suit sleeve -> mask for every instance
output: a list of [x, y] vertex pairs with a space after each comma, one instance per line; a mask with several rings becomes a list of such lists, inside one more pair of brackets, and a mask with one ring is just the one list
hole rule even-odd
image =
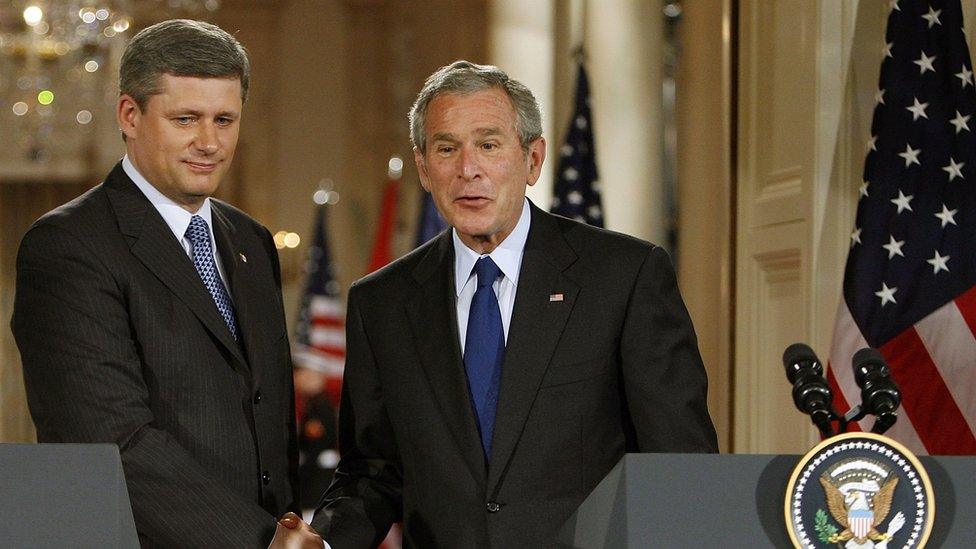
[[126, 297], [118, 282], [94, 252], [66, 231], [53, 225], [39, 225], [30, 230], [22, 242], [17, 261], [17, 287], [12, 327], [22, 358], [28, 402], [40, 442], [113, 443], [119, 447], [134, 517], [140, 535], [161, 546], [198, 547], [203, 546], [266, 547], [274, 533], [275, 519], [255, 502], [246, 500], [210, 475], [166, 432], [155, 426], [139, 345], [130, 328]]
[[650, 249], [638, 274], [628, 307], [621, 343], [622, 367], [627, 402], [641, 452], [717, 452], [717, 441], [706, 403], [707, 381], [691, 319], [680, 295], [674, 271], [667, 253], [660, 246]]
[[324, 495], [315, 514], [312, 525], [334, 549], [376, 547], [383, 541], [392, 523], [402, 520], [402, 472], [392, 426], [385, 410], [377, 365], [371, 351], [359, 304], [360, 289], [355, 285], [350, 289], [347, 317], [347, 353], [339, 417], [339, 447], [341, 458], [332, 483]]

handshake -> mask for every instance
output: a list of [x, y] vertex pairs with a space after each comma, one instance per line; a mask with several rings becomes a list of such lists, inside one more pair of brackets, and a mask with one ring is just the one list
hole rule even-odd
[[288, 512], [279, 519], [275, 534], [268, 549], [329, 549], [324, 541], [314, 529], [294, 513]]

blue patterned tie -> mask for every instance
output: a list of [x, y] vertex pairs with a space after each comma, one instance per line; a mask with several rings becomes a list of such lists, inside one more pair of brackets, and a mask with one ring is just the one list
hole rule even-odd
[[193, 215], [184, 236], [189, 240], [192, 246], [192, 259], [195, 267], [206, 287], [212, 297], [219, 312], [223, 318], [235, 340], [238, 340], [238, 331], [232, 302], [217, 270], [212, 251], [209, 227], [204, 219], [197, 215]]
[[478, 260], [474, 268], [477, 275], [477, 289], [473, 297], [469, 313], [463, 358], [467, 375], [469, 388], [478, 419], [483, 447], [486, 458], [490, 460], [493, 428], [498, 401], [502, 366], [505, 348], [503, 328], [497, 297], [492, 285], [502, 273], [490, 257], [485, 256]]

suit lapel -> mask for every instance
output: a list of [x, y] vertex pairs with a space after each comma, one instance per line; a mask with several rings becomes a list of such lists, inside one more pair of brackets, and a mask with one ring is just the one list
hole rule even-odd
[[[532, 222], [523, 257], [504, 359], [498, 409], [495, 421], [488, 486], [490, 494], [504, 474], [515, 450], [539, 388], [579, 292], [579, 286], [564, 275], [563, 271], [576, 260], [576, 255], [560, 234], [554, 218], [532, 206]], [[551, 301], [552, 294], [562, 294], [562, 301]]]
[[[486, 477], [486, 466], [476, 423], [469, 396], [457, 330], [456, 302], [453, 277], [454, 252], [450, 230], [441, 234], [415, 269], [413, 275], [419, 285], [418, 291], [405, 304], [426, 376], [443, 420], [452, 434], [477, 483], [482, 486]], [[445, 326], [447, 330], [431, 329], [432, 326]]]
[[[248, 276], [248, 267], [242, 256], [246, 258], [247, 254], [236, 229], [224, 212], [217, 201], [211, 200], [211, 211], [218, 251], [223, 269], [228, 281], [228, 290], [232, 298], [239, 333], [249, 364], [256, 364], [255, 353], [260, 347], [255, 339], [260, 335], [257, 325], [258, 319], [252, 308], [255, 292], [252, 277]], [[256, 375], [257, 370], [252, 368]]]
[[227, 349], [235, 359], [235, 368], [246, 369], [246, 362], [239, 346], [232, 336], [187, 254], [157, 211], [122, 170], [119, 163], [105, 181], [106, 190], [119, 224], [120, 231], [130, 238], [130, 251], [188, 307], [201, 322]]

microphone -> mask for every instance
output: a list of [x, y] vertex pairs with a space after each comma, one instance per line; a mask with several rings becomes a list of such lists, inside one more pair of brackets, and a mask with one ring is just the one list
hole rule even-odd
[[862, 409], [867, 413], [875, 415], [877, 419], [871, 431], [878, 434], [883, 433], [897, 421], [897, 415], [896, 411], [901, 402], [901, 393], [894, 381], [890, 377], [890, 370], [883, 356], [880, 352], [872, 348], [865, 348], [856, 352], [852, 360], [852, 365], [856, 383], [861, 389]]
[[793, 386], [792, 396], [796, 407], [802, 412], [809, 415], [824, 437], [829, 437], [834, 434], [831, 420], [837, 417], [836, 413], [832, 410], [832, 391], [823, 376], [823, 367], [811, 348], [803, 343], [795, 343], [786, 348], [783, 355], [783, 362], [788, 380]]

